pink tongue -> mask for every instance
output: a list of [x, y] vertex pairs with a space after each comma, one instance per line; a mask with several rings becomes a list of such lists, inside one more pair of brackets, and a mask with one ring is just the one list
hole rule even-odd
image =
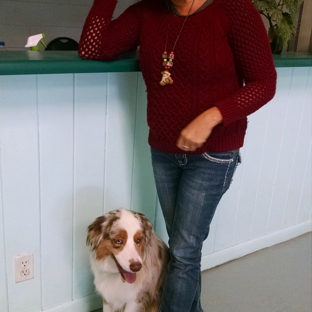
[[123, 276], [124, 274], [125, 281], [131, 284], [135, 282], [136, 280], [136, 273], [132, 273], [125, 271], [123, 271]]

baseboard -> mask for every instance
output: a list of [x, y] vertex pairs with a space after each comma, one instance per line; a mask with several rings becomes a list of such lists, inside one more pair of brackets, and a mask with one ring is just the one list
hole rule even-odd
[[297, 237], [312, 231], [312, 221], [304, 223], [284, 229], [274, 233], [266, 235], [262, 237], [237, 245], [231, 247], [202, 257], [201, 266], [202, 264], [202, 271], [207, 270], [212, 268], [242, 257], [260, 250], [266, 248], [279, 244]]
[[54, 308], [47, 310], [44, 311], [46, 312], [81, 312], [94, 311], [94, 310], [102, 308], [102, 299], [97, 294], [93, 294], [88, 296], [87, 296], [64, 304]]

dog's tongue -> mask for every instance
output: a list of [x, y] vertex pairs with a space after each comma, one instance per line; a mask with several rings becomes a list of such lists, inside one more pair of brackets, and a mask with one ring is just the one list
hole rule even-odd
[[136, 273], [132, 273], [125, 271], [123, 271], [123, 276], [126, 282], [130, 283], [131, 284], [135, 282], [136, 280]]
[[136, 281], [136, 273], [130, 272], [127, 271], [122, 268], [114, 256], [113, 257], [113, 258], [116, 264], [122, 279], [128, 283], [132, 284], [133, 283]]

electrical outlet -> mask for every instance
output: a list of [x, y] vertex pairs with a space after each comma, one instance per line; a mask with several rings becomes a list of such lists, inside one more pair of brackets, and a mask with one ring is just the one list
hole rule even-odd
[[34, 271], [33, 258], [33, 254], [23, 254], [25, 255], [15, 256], [15, 281], [16, 283], [28, 280], [34, 278]]

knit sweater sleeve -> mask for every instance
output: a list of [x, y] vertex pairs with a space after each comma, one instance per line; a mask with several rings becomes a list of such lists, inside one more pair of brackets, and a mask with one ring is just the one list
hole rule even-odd
[[131, 6], [122, 14], [116, 19], [112, 21], [112, 16], [118, 0], [95, 0], [86, 19], [82, 32], [79, 44], [78, 54], [84, 59], [105, 60], [109, 60], [124, 52], [134, 49], [139, 45], [139, 21], [140, 3]]
[[229, 40], [233, 53], [237, 69], [244, 82], [244, 86], [231, 96], [219, 101], [216, 105], [219, 109], [223, 118], [223, 124], [226, 125], [250, 115], [272, 99], [275, 93], [276, 85], [276, 72], [270, 47], [267, 33], [260, 15], [250, 0], [220, 0], [220, 4], [228, 16], [229, 24]]

